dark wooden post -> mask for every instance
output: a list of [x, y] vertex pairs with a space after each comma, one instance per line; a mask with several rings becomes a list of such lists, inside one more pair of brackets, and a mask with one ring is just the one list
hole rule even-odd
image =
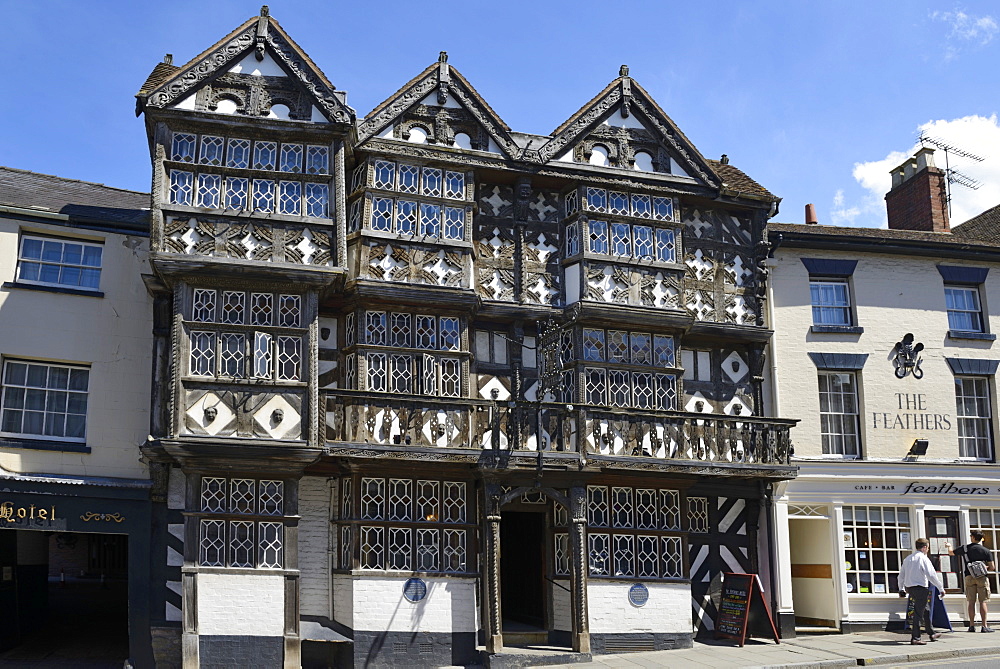
[[486, 626], [485, 633], [485, 645], [488, 653], [497, 653], [503, 650], [500, 578], [500, 524], [501, 520], [500, 505], [502, 493], [499, 484], [487, 484], [485, 487], [483, 535], [484, 540], [483, 561], [483, 619]]
[[570, 576], [573, 648], [574, 652], [589, 653], [591, 648], [590, 641], [588, 604], [587, 595], [588, 570], [587, 529], [587, 509], [586, 486], [578, 485], [570, 488], [570, 512], [569, 545], [571, 572]]

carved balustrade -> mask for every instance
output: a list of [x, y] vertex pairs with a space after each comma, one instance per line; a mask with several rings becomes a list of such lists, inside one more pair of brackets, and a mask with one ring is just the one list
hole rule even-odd
[[796, 421], [759, 417], [659, 411], [615, 411], [602, 408], [538, 402], [508, 402], [473, 399], [409, 398], [338, 389], [326, 394], [326, 431], [328, 443], [371, 444], [389, 446], [520, 451], [580, 452], [584, 454], [723, 464], [788, 465], [791, 452], [790, 429]]

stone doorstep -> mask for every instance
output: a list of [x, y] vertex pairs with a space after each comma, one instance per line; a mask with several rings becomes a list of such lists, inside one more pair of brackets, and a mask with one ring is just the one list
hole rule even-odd
[[593, 662], [593, 656], [589, 653], [579, 653], [558, 649], [527, 649], [513, 647], [494, 654], [489, 654], [484, 651], [481, 652], [483, 666], [487, 669], [513, 669], [525, 667], [576, 664]]
[[993, 647], [969, 648], [946, 648], [903, 653], [874, 658], [863, 658], [859, 657], [839, 659], [819, 660], [808, 662], [785, 664], [758, 665], [749, 669], [832, 669], [836, 667], [877, 666], [881, 665], [902, 664], [940, 659], [953, 659], [959, 657], [973, 657], [997, 654], [1000, 650], [1000, 646]]

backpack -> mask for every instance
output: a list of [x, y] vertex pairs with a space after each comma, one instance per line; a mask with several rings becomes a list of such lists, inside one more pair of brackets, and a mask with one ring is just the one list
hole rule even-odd
[[979, 578], [987, 575], [988, 571], [986, 563], [979, 561], [972, 561], [967, 564], [968, 571], [970, 576]]

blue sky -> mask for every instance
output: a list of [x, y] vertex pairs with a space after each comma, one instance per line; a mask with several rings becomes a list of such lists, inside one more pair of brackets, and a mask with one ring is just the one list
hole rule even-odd
[[[532, 2], [364, 3], [277, 0], [269, 3], [272, 15], [314, 59], [362, 116], [433, 60], [441, 49], [513, 129], [547, 135], [613, 78], [623, 62], [707, 158], [723, 154], [783, 200], [777, 221], [801, 222], [805, 203], [815, 202], [822, 224], [883, 226], [888, 171], [912, 150], [921, 125], [953, 144], [988, 158], [982, 164], [963, 159], [952, 165], [985, 184], [977, 192], [955, 187], [953, 223], [1000, 203], [1000, 138], [997, 64], [1000, 60], [1000, 6], [993, 3], [891, 2], [609, 2], [536, 0]], [[0, 0], [6, 28], [0, 51], [7, 65], [1, 79], [4, 101], [0, 108], [0, 165], [148, 191], [149, 161], [143, 121], [134, 117], [134, 95], [153, 66], [168, 52], [182, 65], [260, 9], [258, 4], [235, 1], [147, 3]]]

